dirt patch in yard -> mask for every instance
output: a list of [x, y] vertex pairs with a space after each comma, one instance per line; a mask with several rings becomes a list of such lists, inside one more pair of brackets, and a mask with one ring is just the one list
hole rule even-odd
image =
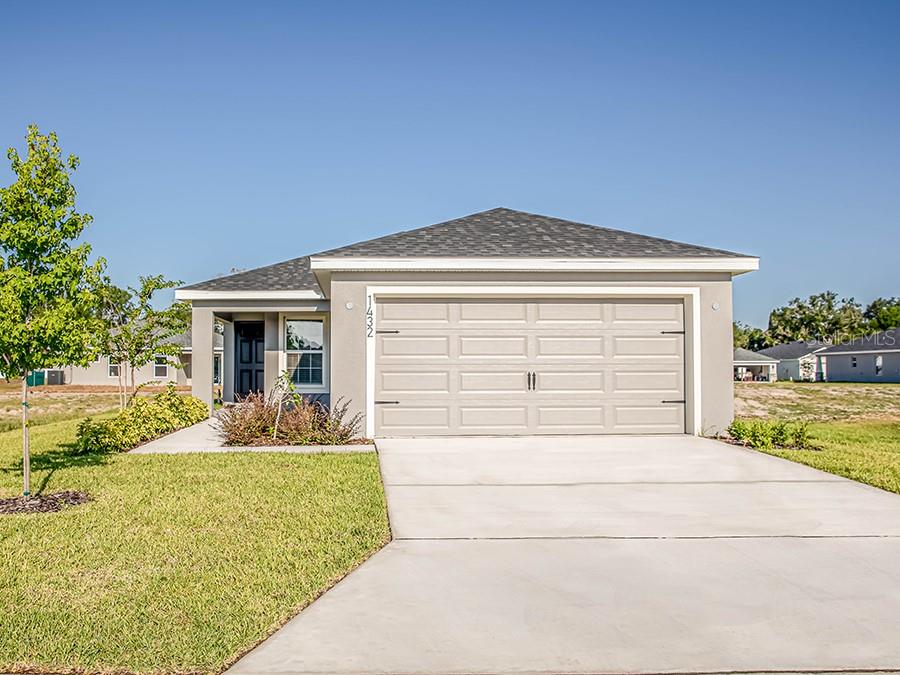
[[735, 416], [740, 417], [759, 417], [792, 420], [823, 421], [838, 420], [900, 420], [900, 385], [893, 384], [845, 383], [801, 383], [779, 382], [775, 383], [735, 383]]

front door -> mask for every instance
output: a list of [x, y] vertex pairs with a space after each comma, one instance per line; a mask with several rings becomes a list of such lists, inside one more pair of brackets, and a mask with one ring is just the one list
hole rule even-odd
[[264, 322], [237, 322], [235, 326], [236, 359], [235, 379], [235, 393], [243, 398], [252, 392], [260, 392], [264, 390]]

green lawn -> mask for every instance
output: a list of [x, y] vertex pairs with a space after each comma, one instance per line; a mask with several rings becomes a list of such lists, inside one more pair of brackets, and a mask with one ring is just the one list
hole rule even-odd
[[810, 429], [817, 449], [804, 451], [788, 450], [770, 450], [766, 452], [900, 494], [900, 384], [868, 383], [805, 383], [779, 382], [775, 383], [735, 383], [735, 412], [738, 417], [812, 422]]
[[900, 494], [900, 421], [815, 422], [810, 428], [818, 450], [792, 450], [776, 449], [763, 451]]
[[[33, 486], [48, 492], [74, 488], [91, 493], [93, 502], [52, 514], [0, 516], [0, 672], [25, 669], [151, 672], [216, 672], [266, 636], [388, 541], [389, 532], [377, 458], [374, 454], [297, 455], [290, 454], [126, 455], [74, 458], [63, 447], [72, 440], [77, 420], [34, 427]], [[13, 496], [20, 491], [20, 432], [0, 433], [0, 497]]]

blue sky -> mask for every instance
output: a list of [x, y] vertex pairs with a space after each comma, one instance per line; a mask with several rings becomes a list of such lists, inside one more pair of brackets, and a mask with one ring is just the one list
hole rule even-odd
[[761, 270], [735, 280], [735, 318], [764, 326], [770, 309], [792, 298], [828, 289], [862, 300], [899, 293], [900, 212], [900, 3], [453, 2], [398, 3], [12, 3], [4, 4], [4, 64], [0, 77], [0, 146], [19, 145], [29, 121], [59, 133], [63, 148], [83, 160], [76, 177], [80, 207], [96, 216], [88, 237], [121, 285], [151, 272], [193, 281], [498, 206], [509, 207], [760, 255]]

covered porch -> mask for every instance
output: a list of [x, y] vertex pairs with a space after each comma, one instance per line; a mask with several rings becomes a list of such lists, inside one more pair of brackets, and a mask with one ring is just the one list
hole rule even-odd
[[[261, 302], [219, 302], [192, 298], [192, 329], [191, 333], [192, 371], [192, 394], [207, 403], [212, 411], [214, 402], [233, 403], [253, 392], [271, 392], [279, 375], [287, 371], [297, 392], [328, 402], [330, 368], [328, 355], [329, 337], [328, 302], [323, 300], [283, 303]], [[214, 347], [217, 333], [221, 333], [222, 349], [218, 359]]]
[[779, 361], [765, 355], [742, 348], [736, 348], [734, 352], [733, 365], [735, 381], [773, 382], [777, 381], [777, 368]]

